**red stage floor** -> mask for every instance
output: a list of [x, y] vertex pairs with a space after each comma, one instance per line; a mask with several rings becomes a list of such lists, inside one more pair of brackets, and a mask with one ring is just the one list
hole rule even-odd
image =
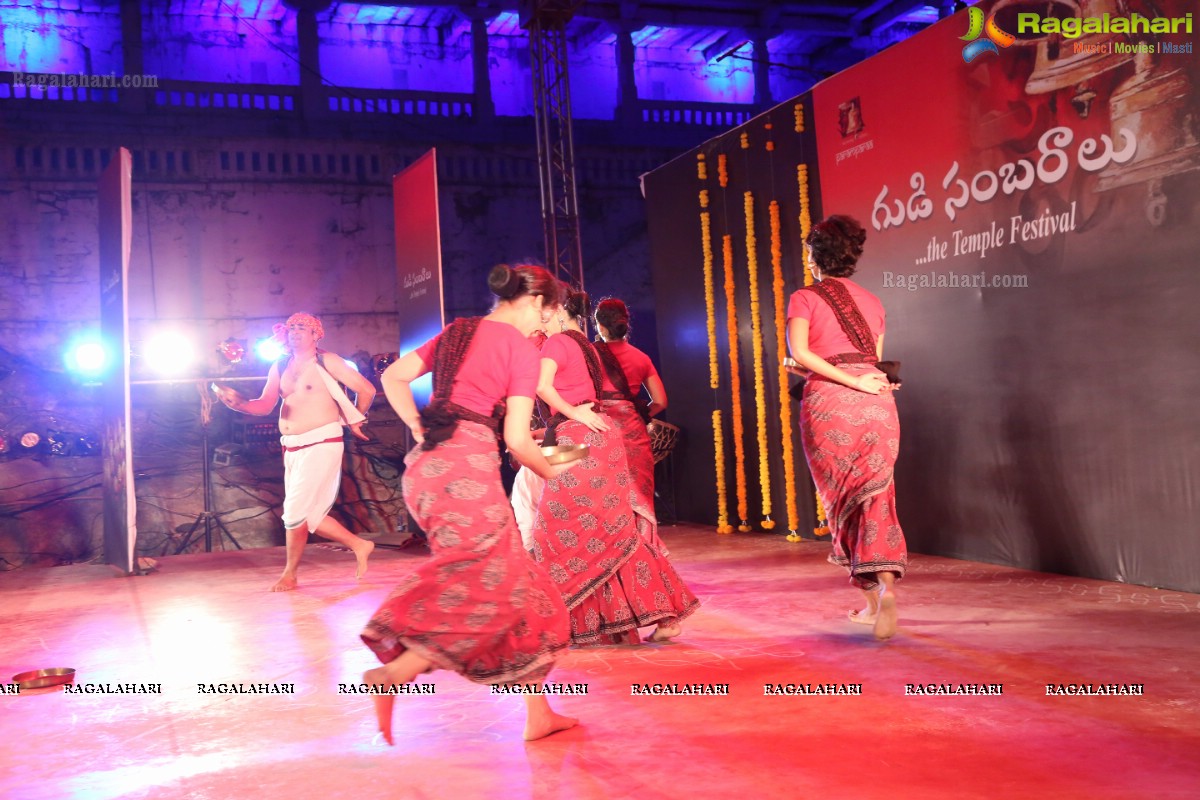
[[[121, 579], [104, 566], [83, 565], [0, 574], [0, 684], [21, 670], [74, 666], [78, 684], [161, 684], [162, 694], [65, 694], [59, 689], [0, 695], [0, 796], [7, 800], [133, 798], [217, 800], [240, 798], [716, 798], [1200, 798], [1200, 597], [917, 555], [901, 592], [901, 630], [895, 639], [881, 644], [844, 616], [857, 600], [821, 543], [788, 544], [780, 535], [722, 536], [686, 525], [663, 530], [680, 573], [704, 602], [677, 644], [571, 651], [550, 680], [588, 686], [587, 696], [555, 698], [558, 710], [581, 718], [580, 727], [535, 743], [522, 742], [523, 703], [442, 672], [427, 676], [436, 694], [397, 697], [396, 748], [387, 748], [374, 735], [370, 698], [337, 691], [376, 663], [356, 636], [372, 611], [419, 554], [377, 551], [369, 575], [356, 585], [350, 554], [310, 545], [296, 593], [268, 594], [283, 561], [282, 548], [163, 558], [155, 575]], [[632, 684], [729, 684], [729, 696], [631, 696]], [[861, 684], [861, 696], [764, 696], [764, 684]], [[1046, 685], [1069, 684], [1144, 684], [1143, 696], [1047, 696]], [[1002, 694], [971, 696], [906, 695], [906, 684], [1002, 684]], [[294, 694], [204, 694], [198, 684], [294, 684]]]

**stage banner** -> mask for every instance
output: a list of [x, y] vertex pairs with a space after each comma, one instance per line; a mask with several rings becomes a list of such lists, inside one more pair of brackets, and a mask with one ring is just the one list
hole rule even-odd
[[1120, 5], [1091, 0], [1067, 4], [983, 0], [813, 88], [813, 103], [823, 210], [859, 218], [869, 233], [856, 281], [880, 295], [889, 313], [884, 357], [903, 361], [904, 387], [898, 397], [904, 440], [897, 470], [900, 515], [913, 550], [1049, 571], [1200, 592], [1200, 541], [1193, 535], [1200, 504], [1200, 427], [1194, 422], [1200, 372], [1193, 345], [1200, 284], [1195, 272], [1200, 206], [1200, 66], [1193, 23], [1194, 0]]
[[[423, 344], [441, 331], [445, 324], [442, 279], [436, 149], [431, 149], [393, 178], [397, 276], [397, 306], [399, 330], [399, 353], [403, 355]], [[419, 407], [427, 402], [432, 391], [431, 377], [427, 375], [412, 385]]]
[[131, 191], [132, 158], [129, 150], [120, 148], [101, 176], [98, 187], [99, 225], [99, 288], [102, 337], [112, 363], [102, 386], [103, 444], [102, 456], [104, 495], [104, 554], [106, 562], [129, 574], [134, 572], [137, 533], [135, 494], [130, 425], [128, 281], [132, 234], [132, 214]]

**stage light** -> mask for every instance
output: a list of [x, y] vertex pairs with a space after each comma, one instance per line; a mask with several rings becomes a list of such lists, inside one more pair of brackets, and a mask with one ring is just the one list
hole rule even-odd
[[69, 343], [64, 358], [65, 365], [68, 371], [86, 380], [95, 380], [101, 378], [111, 365], [112, 359], [107, 348], [96, 331], [89, 331], [78, 336]]
[[38, 446], [41, 441], [41, 437], [37, 432], [31, 431], [26, 431], [21, 436], [19, 440], [20, 445], [26, 450], [31, 450]]
[[8, 452], [10, 448], [8, 437], [4, 432], [0, 432], [0, 454], [4, 454]]
[[284, 356], [287, 352], [285, 346], [277, 339], [272, 336], [257, 341], [255, 345], [255, 352], [259, 359], [268, 362], [275, 362]]
[[155, 334], [146, 341], [142, 355], [144, 365], [147, 370], [162, 375], [178, 375], [188, 371], [195, 361], [195, 348], [191, 339], [177, 331], [163, 331]]
[[246, 351], [246, 341], [229, 337], [218, 345], [217, 351], [228, 364], [235, 365], [240, 363], [245, 355]]

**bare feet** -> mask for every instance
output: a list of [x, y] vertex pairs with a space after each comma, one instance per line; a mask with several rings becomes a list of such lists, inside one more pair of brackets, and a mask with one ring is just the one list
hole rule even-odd
[[526, 741], [533, 741], [576, 726], [579, 721], [575, 718], [567, 717], [548, 710], [545, 712], [536, 714], [530, 713], [527, 718], [523, 736]]
[[294, 574], [290, 575], [286, 573], [270, 588], [270, 592], [279, 592], [290, 591], [296, 589], [298, 585], [297, 579]]
[[[371, 694], [376, 716], [378, 729], [389, 746], [394, 745], [392, 730], [392, 715], [395, 697], [391, 694]], [[380, 684], [386, 685], [390, 682], [387, 667], [379, 667], [366, 671], [363, 675], [363, 682], [369, 686]]]
[[361, 544], [356, 545], [351, 548], [357, 558], [356, 579], [360, 580], [366, 572], [368, 567], [368, 558], [375, 548], [374, 542], [367, 540], [360, 539]]
[[866, 603], [866, 607], [860, 611], [851, 611], [847, 614], [851, 622], [867, 625], [874, 625], [878, 616], [879, 604], [878, 589], [866, 590], [862, 590]]
[[647, 640], [653, 642], [664, 642], [678, 636], [682, 633], [682, 625], [677, 621], [673, 620], [664, 623], [660, 623], [654, 632], [649, 636]]
[[883, 640], [891, 638], [896, 632], [898, 624], [898, 615], [895, 590], [886, 586], [879, 599], [879, 611], [874, 624], [874, 635], [876, 639]]

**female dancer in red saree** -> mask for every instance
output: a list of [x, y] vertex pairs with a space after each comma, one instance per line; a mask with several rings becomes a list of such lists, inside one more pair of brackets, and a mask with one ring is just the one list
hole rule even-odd
[[854, 219], [837, 214], [814, 225], [807, 240], [809, 265], [817, 282], [792, 294], [788, 312], [788, 343], [792, 357], [809, 376], [803, 391], [800, 421], [804, 451], [833, 535], [833, 560], [848, 569], [852, 583], [866, 594], [866, 609], [849, 614], [852, 621], [873, 625], [875, 638], [888, 639], [897, 631], [896, 581], [903, 577], [907, 564], [907, 549], [896, 511], [893, 472], [899, 448], [899, 421], [889, 379], [876, 365], [882, 357], [886, 315], [877, 297], [850, 280], [863, 249], [866, 233]]
[[531, 552], [537, 563], [546, 565], [570, 612], [572, 643], [582, 645], [637, 642], [637, 627], [657, 625], [649, 639], [660, 642], [681, 634], [681, 624], [700, 604], [653, 542], [655, 524], [653, 512], [632, 478], [621, 439], [610, 418], [593, 410], [601, 384], [599, 359], [581, 329], [588, 316], [587, 294], [571, 292], [557, 321], [561, 332], [551, 336], [543, 348], [538, 393], [553, 413], [544, 443], [589, 445], [589, 455], [569, 472], [547, 482], [540, 501]]
[[[597, 305], [594, 316], [601, 341], [593, 344], [602, 365], [603, 380], [597, 408], [611, 418], [620, 432], [635, 485], [644, 497], [649, 510], [653, 513], [655, 492], [654, 460], [647, 428], [651, 418], [667, 408], [667, 397], [664, 385], [649, 357], [626, 341], [629, 329], [629, 312], [624, 302], [615, 298], [606, 298]], [[665, 547], [656, 537], [652, 540], [663, 554], [667, 554]], [[644, 386], [651, 401], [647, 404], [642, 394]]]
[[[569, 642], [568, 612], [544, 568], [532, 562], [524, 550], [501, 480], [497, 436], [500, 427], [509, 450], [521, 462], [546, 478], [561, 474], [565, 467], [549, 465], [531, 438], [530, 422], [539, 370], [538, 355], [527, 337], [559, 303], [559, 282], [540, 267], [499, 265], [489, 275], [489, 285], [499, 300], [488, 317], [456, 320], [432, 341], [394, 362], [381, 377], [386, 396], [419, 445], [407, 455], [402, 487], [407, 507], [430, 538], [431, 557], [402, 581], [368, 623], [361, 637], [385, 665], [364, 673], [366, 684], [402, 684], [431, 669], [450, 669], [477, 683], [542, 682]], [[524, 694], [527, 704], [526, 740], [536, 739], [576, 725], [576, 720], [553, 713], [543, 694]], [[435, 389], [430, 404], [418, 414], [409, 384], [432, 369]], [[391, 745], [392, 694], [373, 695], [380, 731]]]

